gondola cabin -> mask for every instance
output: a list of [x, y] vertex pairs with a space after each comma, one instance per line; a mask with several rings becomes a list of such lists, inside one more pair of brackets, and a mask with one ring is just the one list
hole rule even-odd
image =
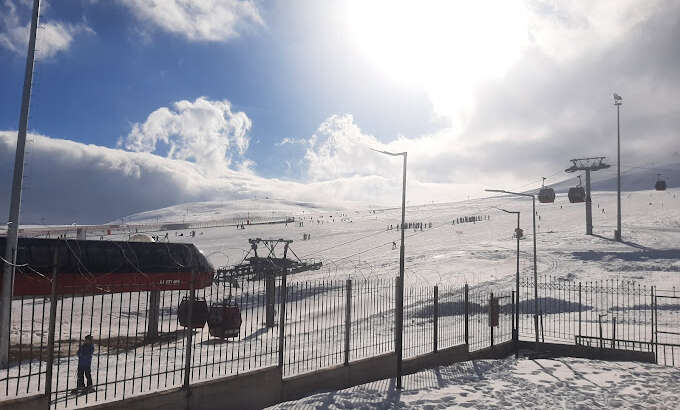
[[540, 203], [553, 203], [555, 199], [555, 193], [553, 189], [548, 187], [545, 187], [541, 188], [538, 194], [538, 198]]
[[226, 302], [213, 304], [210, 308], [207, 321], [209, 328], [209, 332], [211, 336], [221, 338], [233, 338], [239, 336], [242, 319], [240, 308], [236, 303], [230, 300]]
[[568, 193], [568, 198], [570, 202], [571, 203], [580, 203], [585, 202], [585, 191], [583, 187], [570, 187]]
[[663, 191], [666, 190], [666, 182], [665, 180], [661, 178], [661, 174], [657, 174], [657, 180], [655, 184], [655, 190], [659, 191]]
[[553, 189], [554, 188], [546, 187], [545, 188], [544, 183], [546, 178], [544, 176], [543, 179], [543, 183], [538, 193], [538, 198], [540, 203], [553, 203], [555, 199], [555, 193]]
[[578, 176], [579, 182], [576, 187], [570, 187], [568, 193], [568, 198], [571, 203], [581, 203], [585, 202], [586, 196], [585, 189], [581, 185], [581, 178], [582, 177]]
[[[54, 265], [53, 261], [56, 253], [56, 294], [98, 294], [134, 291], [167, 290], [189, 290], [193, 271], [195, 289], [211, 286], [214, 273], [214, 269], [208, 260], [193, 244], [173, 243], [110, 241], [30, 238], [19, 238], [18, 244], [13, 296], [45, 296], [51, 294], [51, 281]], [[0, 237], [0, 249], [5, 249], [6, 237]]]
[[[178, 321], [181, 326], [194, 329], [198, 329], [203, 328], [208, 320], [209, 312], [207, 302], [202, 298], [196, 298], [191, 305], [190, 298], [184, 297], [178, 308]], [[189, 311], [191, 306], [191, 313]]]

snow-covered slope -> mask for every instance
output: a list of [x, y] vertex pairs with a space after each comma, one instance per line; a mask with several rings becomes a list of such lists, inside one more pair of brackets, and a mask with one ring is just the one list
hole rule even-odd
[[151, 211], [137, 213], [124, 218], [127, 223], [141, 223], [172, 222], [184, 220], [194, 222], [246, 217], [294, 216], [312, 213], [326, 213], [353, 208], [358, 209], [368, 209], [364, 204], [344, 202], [340, 203], [314, 203], [281, 199], [266, 198], [262, 199], [251, 199], [216, 201], [186, 203]]
[[[195, 203], [132, 216], [130, 220], [142, 221], [169, 220], [203, 220], [252, 214], [294, 216], [304, 223], [247, 226], [243, 231], [232, 227], [206, 228], [194, 237], [169, 235], [170, 241], [191, 241], [201, 248], [215, 265], [239, 263], [248, 248], [249, 237], [294, 239], [292, 247], [298, 256], [319, 259], [325, 264], [322, 270], [295, 275], [296, 279], [392, 277], [398, 274], [399, 249], [393, 249], [393, 242], [398, 243], [400, 234], [396, 227], [400, 219], [400, 209], [371, 210], [366, 206], [342, 209], [326, 204], [314, 204], [275, 200], [245, 200], [241, 201]], [[614, 192], [593, 192], [594, 236], [585, 235], [584, 204], [570, 204], [564, 194], [559, 194], [554, 204], [537, 204], [537, 254], [539, 274], [552, 275], [577, 280], [624, 278], [667, 286], [680, 285], [677, 275], [680, 266], [680, 189], [672, 188], [663, 192], [650, 190], [623, 193], [623, 244], [611, 240], [616, 224], [616, 196]], [[427, 223], [428, 228], [406, 231], [406, 282], [420, 285], [442, 283], [488, 283], [501, 287], [509, 285], [515, 272], [515, 243], [512, 237], [517, 218], [495, 208], [521, 211], [521, 226], [527, 236], [521, 243], [520, 267], [522, 275], [532, 274], [531, 201], [523, 198], [501, 196], [454, 203], [420, 205], [407, 207], [406, 221]], [[491, 220], [474, 223], [452, 224], [459, 217], [487, 214]], [[303, 234], [311, 234], [311, 240], [303, 240]]]
[[[664, 164], [657, 167], [636, 167], [630, 168], [623, 164], [621, 178], [622, 191], [640, 191], [653, 189], [657, 178], [657, 174], [662, 174], [662, 178], [666, 181], [669, 188], [680, 186], [680, 163], [673, 163], [669, 164]], [[612, 166], [608, 169], [597, 171], [591, 173], [591, 189], [594, 191], [616, 191], [617, 187], [616, 166], [615, 162], [608, 161]], [[585, 172], [577, 172], [572, 174], [565, 173], [566, 179], [561, 182], [549, 185], [557, 192], [567, 192], [569, 188], [577, 184], [577, 180], [576, 175], [582, 175], [583, 184], [585, 185]]]

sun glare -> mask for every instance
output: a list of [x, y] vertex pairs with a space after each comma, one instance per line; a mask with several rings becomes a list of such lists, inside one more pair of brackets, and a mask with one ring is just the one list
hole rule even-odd
[[351, 2], [348, 9], [349, 29], [353, 40], [370, 61], [396, 81], [425, 89], [439, 114], [455, 116], [459, 110], [464, 109], [475, 88], [480, 82], [503, 75], [520, 54], [527, 41], [527, 12], [522, 2], [511, 0], [440, 1], [382, 0], [371, 1], [357, 0]]

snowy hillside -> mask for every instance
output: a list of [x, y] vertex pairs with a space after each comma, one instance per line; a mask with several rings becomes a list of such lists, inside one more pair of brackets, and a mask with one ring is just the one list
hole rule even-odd
[[[304, 222], [301, 227], [299, 223], [248, 226], [244, 231], [228, 227], [204, 229], [194, 239], [170, 231], [170, 241], [194, 242], [217, 265], [239, 263], [249, 248], [248, 239], [257, 237], [293, 239], [292, 249], [301, 257], [319, 259], [325, 264], [322, 270], [295, 275], [296, 279], [392, 277], [398, 274], [398, 249], [393, 249], [393, 243], [399, 240], [400, 209], [371, 210], [367, 207], [341, 210], [327, 204], [315, 204], [276, 200], [244, 200], [240, 201], [195, 203], [130, 216], [130, 220], [140, 221], [171, 220], [198, 220], [257, 214], [275, 214], [295, 217]], [[680, 196], [677, 187], [663, 192], [648, 190], [623, 193], [623, 226], [624, 244], [611, 241], [616, 224], [616, 196], [614, 192], [593, 192], [594, 236], [586, 236], [584, 204], [570, 204], [564, 194], [559, 194], [554, 204], [537, 204], [537, 248], [539, 274], [552, 275], [577, 280], [625, 278], [664, 285], [672, 281], [680, 287], [676, 274], [680, 269]], [[523, 275], [531, 274], [531, 200], [501, 196], [454, 203], [408, 206], [406, 216], [407, 222], [433, 223], [431, 228], [406, 231], [406, 283], [430, 284], [443, 283], [492, 283], [496, 286], [508, 286], [515, 270], [515, 243], [512, 237], [517, 217], [500, 212], [496, 207], [521, 211], [521, 226], [527, 236], [521, 243], [520, 267]], [[457, 217], [487, 214], [491, 220], [474, 223], [451, 224]], [[303, 240], [303, 234], [310, 234], [311, 240]]]
[[[641, 191], [654, 189], [654, 185], [657, 179], [657, 174], [662, 174], [662, 178], [666, 181], [669, 188], [680, 186], [680, 163], [672, 163], [670, 164], [664, 164], [657, 167], [629, 167], [624, 164], [622, 166], [621, 179], [622, 191]], [[591, 189], [594, 191], [616, 191], [617, 187], [616, 162], [608, 161], [611, 167], [605, 170], [597, 171], [591, 173]], [[575, 175], [582, 175], [583, 186], [585, 183], [585, 172], [576, 172], [572, 174], [563, 173], [568, 178], [560, 182], [548, 185], [554, 188], [558, 192], [567, 192], [569, 188], [576, 185], [578, 181]]]
[[246, 218], [250, 216], [268, 217], [272, 216], [296, 216], [306, 214], [325, 213], [351, 209], [368, 209], [366, 205], [352, 202], [332, 203], [316, 203], [269, 198], [251, 199], [216, 201], [186, 203], [156, 210], [138, 213], [125, 217], [125, 222], [134, 223], [143, 223], [187, 221], [196, 222], [236, 218]]

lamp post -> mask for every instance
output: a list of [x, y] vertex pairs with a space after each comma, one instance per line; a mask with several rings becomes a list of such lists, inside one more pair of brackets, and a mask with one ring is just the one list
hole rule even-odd
[[400, 256], [398, 287], [398, 294], [396, 300], [395, 329], [396, 336], [395, 341], [395, 348], [397, 359], [397, 376], [396, 389], [402, 389], [402, 372], [403, 350], [402, 346], [403, 330], [403, 322], [404, 268], [405, 251], [404, 238], [406, 191], [406, 180], [407, 152], [395, 153], [372, 149], [373, 151], [392, 156], [403, 156], [403, 176], [402, 199], [401, 227]]
[[16, 260], [22, 187], [24, 168], [25, 147], [32, 85], [37, 28], [39, 20], [40, 0], [33, 0], [33, 4], [25, 69], [24, 80], [15, 158], [8, 224], [4, 263], [0, 291], [0, 368], [7, 368], [9, 364], [9, 335], [11, 303]]
[[620, 161], [620, 108], [623, 100], [621, 96], [616, 93], [613, 93], [614, 100], [614, 104], [617, 109], [617, 229], [615, 232], [615, 240], [620, 241], [622, 240], [621, 213], [621, 184]]
[[486, 189], [485, 192], [490, 192], [501, 193], [518, 196], [531, 197], [532, 199], [532, 208], [533, 230], [533, 260], [534, 282], [534, 290], [535, 312], [534, 316], [535, 334], [535, 340], [537, 345], [539, 341], [538, 320], [538, 298], [537, 275], [536, 241], [536, 222], [535, 199], [535, 195], [531, 194], [520, 193], [503, 190], [491, 189]]
[[516, 294], [515, 323], [516, 329], [513, 329], [513, 339], [515, 343], [516, 351], [517, 354], [517, 351], [519, 327], [519, 311], [520, 279], [519, 263], [520, 259], [520, 211], [509, 211], [505, 209], [499, 208], [495, 208], [501, 211], [511, 214], [516, 214], [517, 216], [516, 240], [517, 244], [516, 251]]

